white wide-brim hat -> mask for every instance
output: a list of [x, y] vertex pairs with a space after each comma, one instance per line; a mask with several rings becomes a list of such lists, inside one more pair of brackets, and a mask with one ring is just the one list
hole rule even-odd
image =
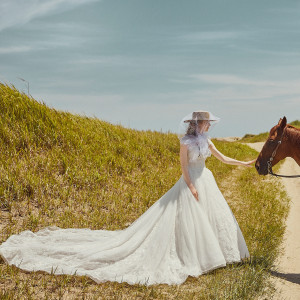
[[[185, 116], [189, 119], [186, 119], [182, 122], [186, 122], [185, 123], [194, 121], [195, 122], [199, 120], [217, 121], [221, 120], [208, 111], [198, 110], [193, 112], [187, 116]], [[189, 118], [187, 117], [191, 115], [191, 118]]]
[[201, 121], [205, 120], [210, 122], [210, 126], [207, 131], [206, 134], [210, 133], [212, 128], [220, 121], [220, 118], [215, 116], [211, 112], [202, 110], [198, 110], [192, 112], [186, 116], [182, 119], [179, 125], [178, 132], [177, 134], [179, 138], [184, 137], [182, 136], [186, 135], [187, 131], [188, 128], [191, 123], [197, 123], [197, 121]]

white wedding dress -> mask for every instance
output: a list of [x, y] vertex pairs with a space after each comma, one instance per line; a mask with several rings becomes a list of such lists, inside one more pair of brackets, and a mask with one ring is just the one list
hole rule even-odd
[[86, 275], [98, 283], [106, 281], [126, 282], [130, 284], [141, 284], [148, 285], [164, 283], [169, 284], [182, 284], [188, 276], [197, 276], [230, 263], [241, 261], [241, 258], [249, 257], [249, 253], [243, 236], [236, 220], [226, 201], [220, 191], [210, 170], [205, 167], [205, 159], [211, 154], [207, 144], [212, 142], [204, 135], [196, 137], [185, 136], [180, 142], [188, 145], [189, 171], [190, 177], [198, 192], [199, 200], [198, 203], [185, 183], [183, 176], [178, 180], [174, 186], [126, 229], [114, 231], [82, 229], [61, 229], [57, 227], [48, 227], [37, 232], [25, 231], [10, 237], [0, 246], [0, 254], [8, 264], [12, 264], [24, 270], [31, 271], [43, 270], [50, 273]]

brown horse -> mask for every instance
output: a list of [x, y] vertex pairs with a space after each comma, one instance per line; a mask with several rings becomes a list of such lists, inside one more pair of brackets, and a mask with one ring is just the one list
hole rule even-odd
[[279, 120], [278, 124], [271, 128], [269, 136], [260, 153], [256, 161], [255, 166], [260, 176], [261, 175], [268, 175], [268, 163], [270, 164], [270, 168], [276, 164], [281, 160], [287, 157], [292, 157], [298, 164], [300, 167], [300, 129], [288, 124], [285, 116], [284, 118]]

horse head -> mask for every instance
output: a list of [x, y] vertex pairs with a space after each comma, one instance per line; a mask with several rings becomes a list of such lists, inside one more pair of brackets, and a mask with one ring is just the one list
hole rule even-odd
[[[263, 147], [256, 161], [255, 166], [259, 175], [268, 175], [268, 160], [271, 164], [273, 166], [286, 157], [286, 151], [284, 143], [281, 144], [282, 139], [284, 130], [287, 124], [287, 120], [284, 116], [282, 120], [280, 117], [278, 124], [271, 128], [268, 138]], [[273, 160], [271, 159], [272, 155], [276, 149], [276, 155], [274, 154]]]

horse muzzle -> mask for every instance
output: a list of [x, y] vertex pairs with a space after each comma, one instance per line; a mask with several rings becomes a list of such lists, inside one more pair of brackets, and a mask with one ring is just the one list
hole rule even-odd
[[255, 164], [255, 167], [259, 175], [267, 175], [268, 173], [268, 168], [267, 163], [263, 164], [258, 160], [257, 160]]

